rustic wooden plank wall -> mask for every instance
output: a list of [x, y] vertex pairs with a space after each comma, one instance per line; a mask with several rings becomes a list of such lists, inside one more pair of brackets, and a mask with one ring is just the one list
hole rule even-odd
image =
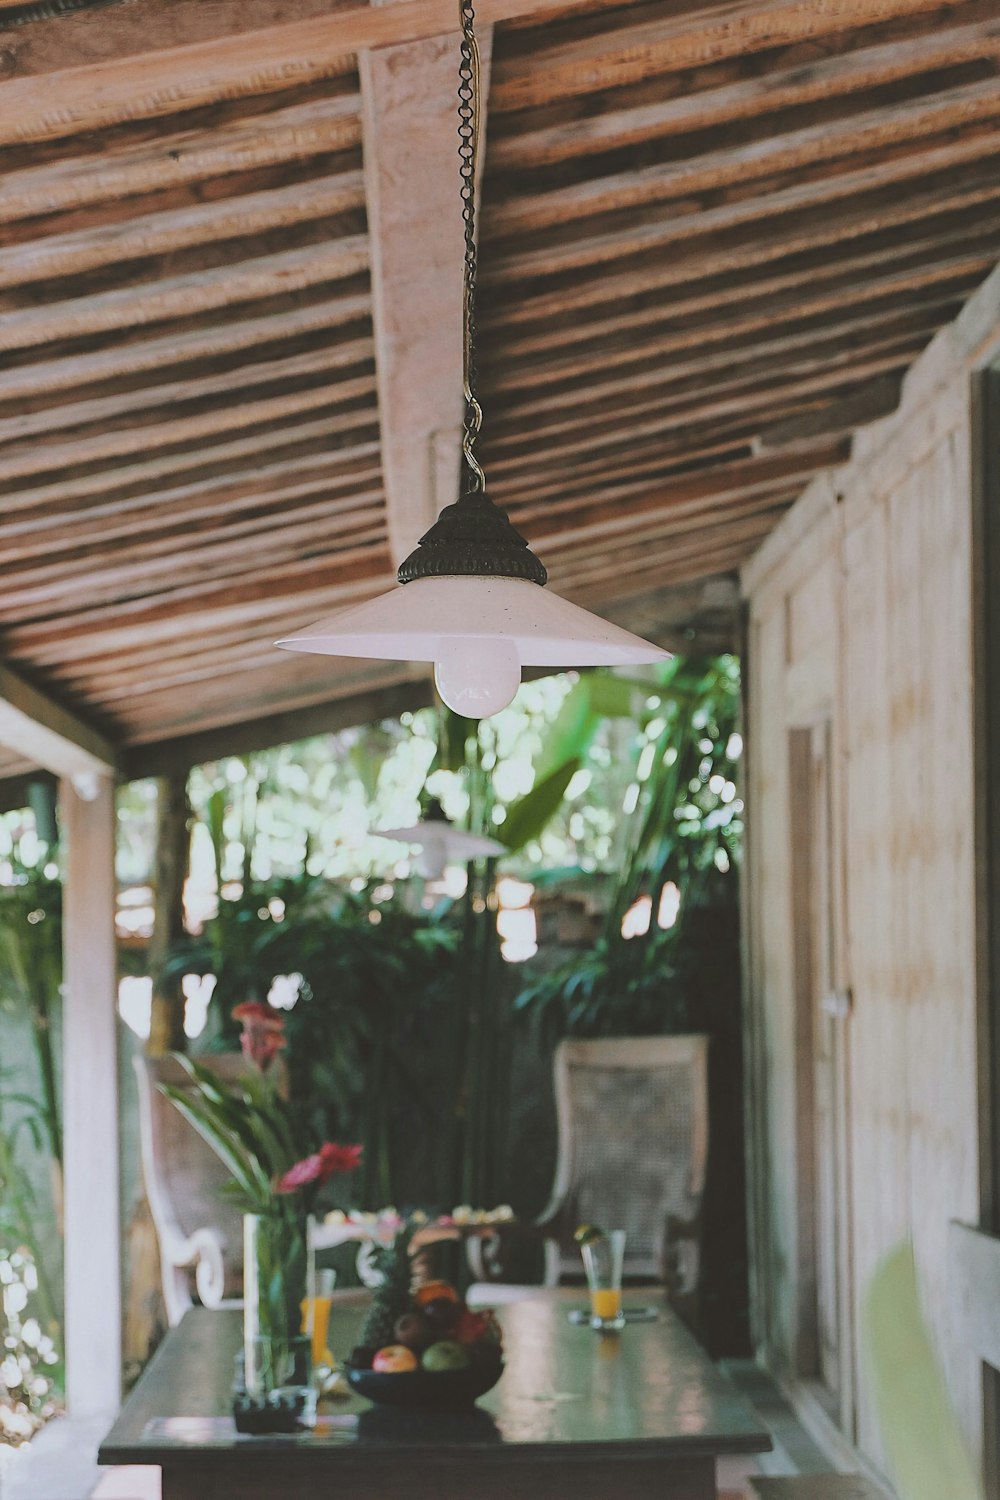
[[[973, 759], [970, 390], [972, 372], [1000, 348], [1000, 276], [997, 271], [912, 368], [899, 412], [860, 435], [849, 466], [819, 477], [743, 572], [752, 618], [747, 768], [754, 843], [749, 853], [750, 1022], [757, 1221], [754, 1234], [761, 1348], [774, 1368], [795, 1379], [800, 1317], [796, 1267], [799, 1197], [809, 1186], [808, 1164], [796, 1159], [796, 1082], [808, 1060], [797, 1057], [788, 735], [817, 716], [830, 715], [835, 753], [835, 852], [847, 897], [836, 917], [839, 961], [854, 1003], [843, 1025], [848, 1174], [842, 1207], [849, 1311], [856, 1330], [859, 1301], [880, 1256], [904, 1235], [913, 1237], [928, 1310], [955, 1402], [973, 1444], [982, 1441], [980, 1366], [959, 1331], [948, 1245], [949, 1220], [978, 1218]], [[882, 1456], [861, 1367], [839, 1414], [842, 1426], [875, 1464]]]

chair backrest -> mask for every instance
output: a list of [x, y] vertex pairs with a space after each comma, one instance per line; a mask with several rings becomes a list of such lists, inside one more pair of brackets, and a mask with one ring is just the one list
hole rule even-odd
[[557, 1221], [561, 1274], [580, 1274], [580, 1255], [572, 1237], [574, 1226], [585, 1223], [627, 1230], [625, 1275], [671, 1280], [670, 1263], [681, 1240], [692, 1241], [697, 1260], [697, 1236], [708, 1149], [707, 1037], [691, 1035], [562, 1042], [555, 1055], [555, 1083], [559, 1136], [558, 1162], [550, 1216]]
[[[183, 1088], [191, 1086], [188, 1075], [173, 1057], [138, 1057], [134, 1058], [139, 1088], [140, 1139], [146, 1192], [159, 1239], [166, 1293], [168, 1275], [183, 1253], [186, 1264], [195, 1267], [188, 1245], [205, 1230], [211, 1231], [221, 1250], [225, 1285], [218, 1290], [221, 1297], [242, 1295], [242, 1215], [221, 1190], [231, 1175], [215, 1153], [157, 1086], [163, 1082]], [[248, 1069], [242, 1054], [205, 1054], [198, 1060], [226, 1082], [232, 1082]], [[176, 1321], [174, 1309], [168, 1304], [170, 1322]]]

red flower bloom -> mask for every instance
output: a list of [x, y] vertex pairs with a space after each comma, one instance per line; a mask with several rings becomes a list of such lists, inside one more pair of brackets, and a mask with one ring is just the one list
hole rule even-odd
[[360, 1163], [363, 1148], [358, 1144], [344, 1145], [328, 1142], [322, 1145], [319, 1151], [301, 1160], [286, 1171], [275, 1185], [275, 1191], [280, 1194], [289, 1194], [308, 1184], [322, 1185], [333, 1175], [354, 1170]]
[[263, 1003], [250, 1001], [236, 1006], [232, 1012], [233, 1017], [242, 1023], [241, 1048], [246, 1059], [264, 1073], [287, 1043], [284, 1033], [285, 1019], [271, 1007]]

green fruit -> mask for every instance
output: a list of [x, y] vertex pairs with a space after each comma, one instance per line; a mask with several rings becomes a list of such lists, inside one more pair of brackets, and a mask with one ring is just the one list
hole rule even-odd
[[440, 1340], [424, 1351], [421, 1362], [423, 1368], [429, 1371], [444, 1371], [466, 1369], [469, 1363], [469, 1355], [466, 1347], [454, 1340]]

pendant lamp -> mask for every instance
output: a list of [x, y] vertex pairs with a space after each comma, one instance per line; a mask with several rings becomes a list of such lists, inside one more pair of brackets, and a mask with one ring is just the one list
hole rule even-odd
[[418, 846], [421, 852], [415, 863], [417, 873], [427, 880], [440, 880], [448, 863], [463, 863], [476, 858], [501, 855], [508, 852], [505, 846], [492, 839], [457, 829], [446, 816], [439, 800], [431, 798], [422, 819], [410, 827], [381, 830], [375, 836]]
[[480, 136], [480, 70], [472, 4], [460, 0], [461, 48], [458, 95], [460, 177], [465, 231], [463, 377], [465, 403], [462, 494], [454, 504], [448, 505], [398, 570], [396, 590], [340, 611], [277, 644], [285, 649], [329, 655], [434, 662], [436, 688], [446, 705], [467, 718], [485, 718], [508, 706], [519, 688], [522, 666], [563, 667], [649, 663], [667, 659], [670, 653], [545, 590], [547, 571], [503, 511], [486, 496], [485, 475], [474, 453], [483, 415], [475, 391], [474, 323], [477, 256], [475, 232], [475, 185]]

